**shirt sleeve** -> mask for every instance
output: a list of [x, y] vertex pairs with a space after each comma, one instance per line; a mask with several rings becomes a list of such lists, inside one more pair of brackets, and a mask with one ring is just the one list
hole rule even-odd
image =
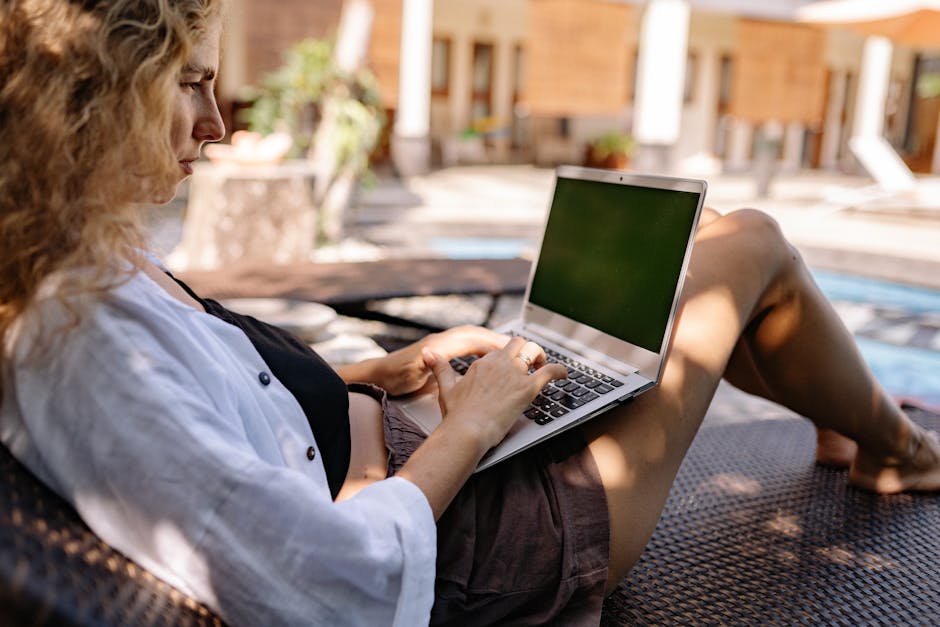
[[[101, 538], [148, 569], [207, 604], [232, 625], [388, 624], [415, 625], [427, 623], [433, 596], [437, 535], [430, 507], [418, 488], [404, 479], [390, 478], [373, 484], [348, 501], [333, 503], [322, 471], [305, 470], [293, 459], [283, 462], [259, 454], [246, 423], [266, 414], [265, 397], [238, 390], [251, 379], [240, 377], [238, 364], [225, 364], [225, 353], [207, 349], [212, 338], [194, 337], [175, 311], [140, 314], [133, 306], [105, 307], [66, 335], [64, 341], [41, 358], [15, 364], [11, 401], [17, 405], [33, 450], [28, 465], [76, 507], [82, 518]], [[275, 418], [264, 423], [276, 436], [290, 425]], [[295, 450], [287, 446], [278, 454], [290, 456]]]

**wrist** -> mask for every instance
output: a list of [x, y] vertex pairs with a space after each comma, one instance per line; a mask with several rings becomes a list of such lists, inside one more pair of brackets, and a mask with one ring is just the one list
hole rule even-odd
[[472, 417], [457, 414], [448, 416], [437, 429], [442, 431], [449, 441], [459, 441], [466, 450], [474, 451], [477, 462], [491, 448], [497, 444], [502, 439], [502, 435], [493, 433], [493, 429]]

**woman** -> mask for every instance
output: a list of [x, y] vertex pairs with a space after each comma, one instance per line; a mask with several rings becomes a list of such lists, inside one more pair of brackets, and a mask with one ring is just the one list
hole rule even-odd
[[[0, 437], [19, 459], [72, 504], [96, 534], [152, 571], [207, 604], [233, 625], [460, 623], [597, 623], [602, 600], [635, 562], [652, 532], [675, 474], [721, 379], [790, 407], [821, 427], [819, 458], [848, 466], [851, 482], [877, 492], [940, 488], [940, 445], [905, 416], [872, 378], [847, 333], [774, 223], [757, 211], [710, 215], [698, 234], [670, 355], [659, 388], [567, 435], [471, 477], [475, 465], [543, 386], [566, 375], [536, 345], [476, 328], [459, 328], [336, 373], [305, 347], [281, 332], [196, 296], [143, 251], [133, 203], [169, 200], [205, 144], [225, 134], [212, 91], [219, 61], [219, 0], [13, 0], [0, 6], [0, 113], [5, 137], [0, 172], [2, 391]], [[384, 392], [405, 393], [436, 381], [445, 420], [427, 439], [384, 404]], [[449, 369], [447, 358], [468, 353], [483, 355], [462, 378]]]

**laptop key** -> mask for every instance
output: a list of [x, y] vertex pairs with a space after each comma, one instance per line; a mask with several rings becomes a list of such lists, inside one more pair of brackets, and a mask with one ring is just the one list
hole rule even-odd
[[594, 388], [596, 392], [600, 394], [604, 394], [613, 390], [614, 388], [608, 385], [602, 384]]
[[550, 415], [556, 418], [562, 417], [570, 411], [564, 406], [560, 406], [550, 411]]
[[542, 411], [534, 407], [530, 407], [529, 409], [525, 410], [524, 415], [531, 420], [537, 420], [544, 415]]
[[548, 424], [548, 423], [553, 421], [552, 417], [547, 415], [543, 415], [535, 420], [535, 423], [539, 425], [543, 425]]
[[474, 355], [467, 356], [459, 357], [450, 360], [451, 367], [460, 374], [466, 374], [466, 373], [470, 366], [478, 357]]
[[587, 402], [582, 398], [570, 396], [558, 402], [563, 406], [571, 410], [576, 409]]
[[555, 404], [551, 400], [540, 395], [533, 400], [532, 405], [543, 411], [549, 411], [551, 406]]

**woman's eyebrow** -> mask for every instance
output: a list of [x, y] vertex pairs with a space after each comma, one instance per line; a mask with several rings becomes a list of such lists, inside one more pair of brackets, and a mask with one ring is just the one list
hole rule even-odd
[[182, 74], [197, 74], [202, 76], [202, 80], [210, 80], [214, 79], [216, 75], [216, 71], [212, 68], [195, 64], [186, 64], [182, 70]]

